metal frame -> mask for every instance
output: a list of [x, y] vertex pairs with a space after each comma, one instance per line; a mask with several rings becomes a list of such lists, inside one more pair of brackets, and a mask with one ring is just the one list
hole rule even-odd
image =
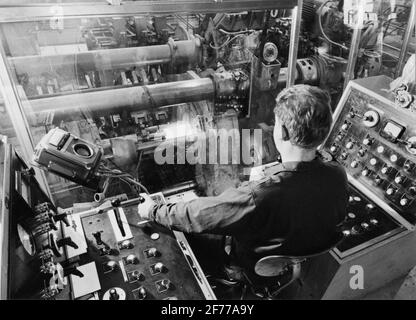
[[4, 135], [0, 140], [0, 206], [0, 300], [6, 300], [8, 297], [8, 270], [9, 266], [8, 262], [9, 246], [9, 206], [8, 199], [10, 199], [10, 175], [11, 165], [10, 160], [11, 146], [7, 143], [7, 139]]
[[16, 5], [11, 2], [5, 5], [0, 3], [1, 13], [0, 18], [0, 22], [6, 22], [29, 21], [35, 19], [57, 17], [57, 13], [61, 13], [61, 16], [66, 17], [105, 16], [110, 16], [115, 14], [122, 15], [128, 15], [154, 13], [161, 13], [165, 14], [172, 13], [202, 13], [232, 11], [259, 10], [268, 9], [291, 8], [296, 5], [296, 0], [281, 0], [277, 1], [271, 0], [216, 0], [206, 1], [187, 0], [171, 1], [167, 0], [163, 1], [125, 1], [120, 5], [110, 5], [104, 2], [78, 3], [40, 4]]
[[359, 0], [357, 5], [359, 9], [358, 14], [357, 23], [354, 28], [352, 37], [351, 42], [350, 50], [348, 58], [348, 62], [345, 74], [344, 85], [343, 84], [344, 91], [347, 86], [350, 80], [354, 80], [354, 72], [359, 50], [359, 46], [361, 39], [362, 30], [363, 24], [364, 12], [363, 0]]
[[407, 57], [408, 46], [411, 36], [412, 32], [413, 32], [415, 27], [416, 13], [416, 1], [413, 1], [412, 4], [408, 22], [403, 40], [403, 42], [399, 57], [398, 62], [395, 73], [396, 78], [400, 76], [404, 67], [406, 57]]
[[291, 37], [289, 50], [288, 65], [288, 76], [286, 86], [287, 87], [294, 85], [296, 76], [296, 66], [298, 49], [299, 39], [299, 35], [301, 23], [301, 16], [303, 5], [303, 0], [297, 0], [297, 6], [294, 7], [292, 13]]

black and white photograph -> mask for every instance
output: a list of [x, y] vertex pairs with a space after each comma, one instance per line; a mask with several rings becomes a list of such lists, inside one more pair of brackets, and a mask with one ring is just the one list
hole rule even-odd
[[416, 300], [416, 0], [0, 0], [0, 300], [68, 300], [131, 300], [138, 312], [156, 319], [218, 319], [222, 317], [251, 318], [275, 307], [278, 300]]

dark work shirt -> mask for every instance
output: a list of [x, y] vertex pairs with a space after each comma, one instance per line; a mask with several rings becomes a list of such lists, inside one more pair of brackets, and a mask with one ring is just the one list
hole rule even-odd
[[347, 179], [344, 169], [334, 162], [323, 162], [317, 158], [309, 162], [288, 162], [281, 164], [277, 172], [258, 181], [246, 182], [238, 188], [230, 188], [217, 197], [202, 197], [186, 202], [180, 202], [175, 204], [155, 205], [149, 213], [149, 218], [169, 228], [189, 233], [208, 233], [230, 235], [234, 238], [233, 254], [240, 265], [251, 269], [257, 260], [264, 256], [277, 254], [296, 255], [303, 255], [315, 253], [327, 247], [334, 237], [337, 227], [345, 218], [348, 197], [347, 192]]

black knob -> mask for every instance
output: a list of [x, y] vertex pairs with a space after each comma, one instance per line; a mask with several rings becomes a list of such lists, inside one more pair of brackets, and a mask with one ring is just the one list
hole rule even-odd
[[115, 199], [111, 201], [111, 205], [114, 207], [119, 207], [121, 203], [121, 200], [119, 199]]
[[374, 181], [376, 185], [380, 185], [381, 184], [383, 180], [378, 176], [376, 176], [374, 180]]
[[101, 237], [101, 235], [102, 231], [98, 231], [98, 232], [93, 233], [93, 235], [96, 240], [97, 245], [102, 245], [103, 243]]

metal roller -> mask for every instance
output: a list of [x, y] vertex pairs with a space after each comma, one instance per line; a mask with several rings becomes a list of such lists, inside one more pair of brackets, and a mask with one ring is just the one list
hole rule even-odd
[[9, 62], [15, 69], [17, 74], [37, 75], [44, 72], [62, 70], [76, 67], [84, 71], [98, 70], [98, 71], [137, 67], [156, 64], [193, 62], [197, 61], [200, 55], [200, 44], [198, 38], [193, 40], [171, 41], [164, 45], [160, 45], [136, 47], [88, 51], [74, 54], [65, 54], [34, 56], [13, 57], [9, 58]]
[[39, 99], [30, 100], [30, 105], [26, 112], [28, 113], [55, 112], [55, 114], [68, 114], [74, 112], [79, 109], [84, 109], [102, 114], [111, 114], [118, 113], [125, 110], [137, 110], [153, 108], [170, 105], [199, 101], [214, 98], [215, 88], [212, 79], [208, 78], [196, 79], [143, 86], [132, 87], [108, 90], [100, 90]]

